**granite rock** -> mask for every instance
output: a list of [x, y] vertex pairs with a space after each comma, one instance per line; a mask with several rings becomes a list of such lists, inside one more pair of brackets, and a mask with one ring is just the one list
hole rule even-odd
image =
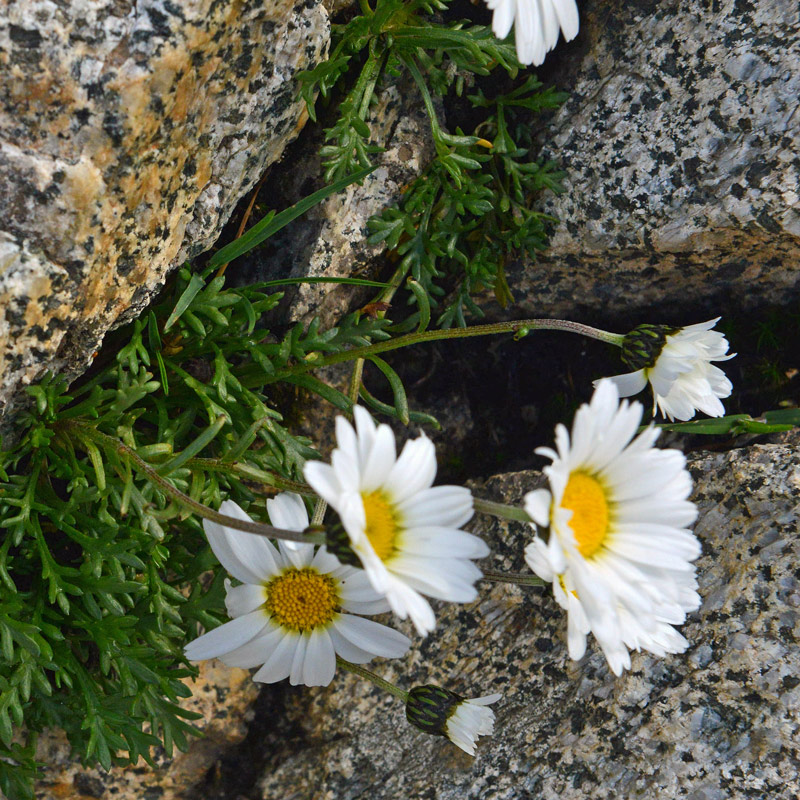
[[139, 800], [146, 798], [169, 800], [186, 797], [230, 750], [246, 737], [253, 715], [253, 705], [258, 694], [258, 685], [253, 682], [248, 671], [227, 667], [217, 660], [200, 662], [198, 678], [185, 681], [194, 694], [180, 703], [184, 709], [203, 715], [194, 723], [202, 733], [202, 738], [192, 739], [187, 752], [176, 752], [170, 757], [161, 749], [153, 753], [157, 768], [153, 769], [143, 761], [128, 767], [113, 767], [108, 773], [99, 768], [83, 768], [70, 754], [69, 744], [61, 731], [49, 731], [40, 736], [36, 757], [44, 766], [35, 788], [37, 800], [58, 800], [87, 797], [101, 798], [114, 797], [120, 800]]
[[279, 0], [267, 3], [200, 0], [178, 4], [161, 0], [82, 0], [64, 5], [44, 0], [32, 0], [0, 7], [0, 238], [0, 408], [47, 368], [73, 376], [83, 370], [108, 329], [137, 315], [163, 283], [169, 269], [209, 248], [240, 198], [293, 139], [306, 120], [305, 105], [297, 97], [296, 72], [314, 66], [325, 54], [330, 36], [327, 15], [319, 0]]
[[[331, 688], [291, 694], [263, 744], [268, 760], [256, 795], [267, 800], [348, 800], [365, 797], [452, 800], [596, 800], [610, 797], [715, 799], [752, 797], [791, 800], [800, 795], [800, 694], [797, 690], [800, 667], [800, 542], [796, 535], [800, 514], [800, 448], [795, 444], [772, 444], [690, 458], [700, 516], [695, 528], [704, 548], [698, 563], [702, 606], [681, 629], [691, 643], [687, 653], [663, 659], [634, 653], [631, 671], [615, 679], [593, 642], [581, 662], [571, 662], [566, 653], [565, 618], [549, 591], [484, 584], [479, 601], [470, 606], [440, 606], [437, 630], [422, 643], [417, 639], [407, 660], [376, 664], [378, 672], [405, 687], [434, 681], [470, 697], [500, 691], [495, 736], [482, 740], [474, 760], [443, 739], [428, 737], [407, 726], [400, 703], [369, 684], [340, 673]], [[522, 550], [530, 535], [524, 525], [478, 517], [471, 526], [487, 537], [493, 550], [492, 567], [523, 570]], [[538, 473], [524, 472], [497, 476], [476, 491], [482, 496], [514, 503], [541, 480]]]
[[[543, 77], [570, 95], [562, 109], [543, 124], [540, 136], [543, 156], [554, 158], [566, 173], [564, 194], [546, 194], [540, 209], [557, 218], [549, 248], [534, 261], [524, 258], [507, 263], [507, 277], [516, 303], [502, 310], [488, 291], [478, 303], [490, 318], [564, 316], [608, 323], [652, 313], [680, 322], [721, 309], [753, 310], [768, 304], [785, 304], [800, 295], [800, 120], [796, 112], [800, 86], [800, 7], [785, 0], [718, 1], [587, 0], [581, 4], [581, 32], [576, 42], [559, 46], [545, 64]], [[366, 219], [398, 199], [398, 188], [413, 179], [433, 155], [426, 124], [413, 91], [401, 91], [400, 117], [409, 124], [392, 129], [399, 112], [395, 100], [376, 108], [371, 126], [377, 143], [389, 132], [388, 163], [411, 147], [415, 158], [400, 161], [401, 175], [384, 189], [380, 172], [344, 200], [335, 197], [275, 243], [274, 254], [248, 275], [272, 274], [288, 262], [296, 275], [365, 275], [381, 265], [379, 249], [358, 244]], [[330, 307], [332, 319], [345, 306], [343, 289], [317, 285], [303, 288], [292, 316], [302, 318]], [[276, 184], [282, 192], [287, 182], [312, 190], [303, 180], [317, 168], [284, 170]], [[317, 152], [319, 140], [306, 142], [309, 152]], [[314, 158], [299, 154], [297, 165]], [[323, 300], [331, 292], [338, 300]]]
[[[355, 184], [316, 206], [269, 241], [263, 249], [248, 261], [233, 266], [229, 272], [237, 282], [250, 282], [284, 277], [289, 269], [290, 276], [361, 277], [375, 279], [386, 263], [383, 246], [368, 244], [367, 220], [398, 201], [405, 187], [420, 174], [435, 153], [429, 122], [420, 95], [409, 78], [384, 87], [366, 120], [371, 130], [371, 141], [385, 147], [384, 151], [372, 157], [378, 168], [359, 185]], [[355, 304], [366, 302], [376, 294], [376, 289], [356, 290], [351, 286], [324, 284], [305, 284], [295, 289], [288, 288], [287, 318], [308, 320], [317, 315], [332, 326]], [[316, 133], [270, 174], [268, 190], [280, 194], [282, 208], [321, 188], [322, 165], [317, 154], [323, 143], [321, 133]]]
[[552, 80], [569, 91], [569, 99], [542, 134], [545, 153], [557, 159], [566, 172], [565, 193], [548, 199], [543, 209], [558, 219], [547, 253], [532, 264], [524, 260], [509, 268], [509, 283], [517, 298], [516, 316], [567, 315], [602, 309], [607, 316], [653, 307], [674, 312], [675, 303], [711, 309], [732, 305], [747, 309], [800, 296], [800, 120], [796, 108], [800, 89], [800, 5], [784, 0], [761, 0], [590, 2], [581, 5], [581, 35], [576, 43], [551, 55]]

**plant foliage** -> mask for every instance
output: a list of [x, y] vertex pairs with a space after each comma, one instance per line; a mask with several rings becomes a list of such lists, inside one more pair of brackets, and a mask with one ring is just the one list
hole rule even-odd
[[[334, 124], [325, 130], [326, 144], [322, 151], [327, 181], [371, 164], [371, 157], [383, 148], [372, 140], [367, 115], [383, 81], [406, 71], [414, 81], [428, 112], [436, 154], [434, 161], [408, 189], [401, 203], [370, 220], [370, 243], [383, 242], [400, 257], [395, 286], [409, 273], [427, 296], [429, 304], [443, 306], [437, 322], [440, 326], [466, 325], [465, 311], [481, 314], [471, 295], [491, 286], [502, 307], [512, 299], [505, 278], [505, 261], [517, 254], [533, 255], [546, 246], [546, 216], [533, 209], [533, 201], [542, 190], [562, 191], [554, 162], [543, 162], [536, 156], [531, 125], [535, 114], [559, 106], [565, 98], [530, 75], [509, 91], [489, 98], [479, 89], [469, 97], [469, 104], [484, 117], [469, 136], [459, 129], [452, 135], [442, 128], [435, 96], [464, 95], [466, 86], [500, 68], [508, 78], [515, 79], [520, 69], [512, 43], [496, 40], [490, 29], [461, 21], [444, 21], [440, 12], [447, 10], [447, 3], [394, 0], [379, 0], [345, 25], [334, 26], [335, 43], [329, 59], [301, 76], [303, 92], [313, 119], [317, 92], [325, 99], [333, 96], [354, 72], [357, 76], [337, 107]], [[408, 323], [412, 327], [420, 318], [417, 312]], [[409, 301], [419, 304], [416, 292]]]
[[[178, 705], [191, 692], [184, 681], [196, 671], [183, 662], [182, 647], [200, 626], [213, 627], [224, 619], [222, 572], [205, 577], [216, 564], [197, 519], [148, 477], [126, 453], [132, 452], [166, 481], [196, 501], [216, 509], [229, 496], [263, 519], [264, 505], [258, 502], [260, 486], [290, 487], [313, 452], [307, 440], [289, 433], [268, 386], [281, 371], [331, 352], [385, 338], [388, 321], [352, 315], [335, 328], [295, 325], [279, 339], [255, 324], [281, 297], [255, 288], [225, 289], [222, 277], [208, 279], [183, 268], [166, 299], [119, 335], [116, 355], [69, 390], [63, 380], [52, 376], [30, 390], [36, 406], [20, 419], [16, 446], [0, 454], [0, 517], [3, 529], [0, 563], [0, 788], [9, 798], [28, 797], [36, 733], [46, 727], [62, 728], [84, 763], [115, 764], [151, 758], [152, 745], [184, 748], [193, 731], [190, 714]], [[316, 389], [346, 409], [350, 401], [309, 376], [285, 377], [287, 385]]]
[[[169, 755], [194, 735], [193, 718], [179, 703], [191, 693], [186, 681], [197, 671], [183, 659], [183, 644], [224, 619], [222, 576], [197, 520], [180, 498], [215, 509], [232, 497], [256, 519], [265, 519], [262, 495], [278, 488], [297, 488], [305, 460], [316, 455], [308, 440], [292, 434], [284, 416], [298, 392], [314, 392], [343, 410], [350, 410], [356, 393], [347, 396], [310, 375], [310, 367], [350, 349], [379, 342], [411, 326], [424, 331], [431, 319], [431, 308], [441, 306], [440, 325], [464, 324], [472, 293], [491, 285], [502, 303], [508, 300], [503, 263], [514, 251], [534, 252], [545, 244], [544, 218], [532, 210], [531, 196], [542, 189], [560, 189], [554, 166], [535, 159], [529, 122], [532, 113], [557, 106], [561, 98], [530, 77], [505, 94], [488, 99], [479, 88], [468, 100], [483, 120], [471, 134], [446, 132], [439, 121], [438, 98], [451, 93], [463, 98], [468, 85], [499, 67], [510, 81], [519, 70], [512, 45], [497, 41], [487, 28], [442, 18], [448, 4], [439, 0], [376, 0], [374, 8], [364, 0], [361, 14], [335, 29], [331, 58], [303, 76], [302, 90], [315, 120], [315, 95], [339, 102], [322, 151], [329, 186], [279, 214], [271, 214], [215, 255], [203, 273], [182, 268], [161, 301], [139, 320], [115, 334], [87, 374], [72, 386], [56, 375], [29, 389], [33, 406], [17, 420], [16, 437], [0, 457], [0, 792], [12, 800], [32, 797], [36, 737], [44, 728], [62, 728], [82, 763], [110, 766], [152, 759], [157, 744]], [[261, 320], [281, 299], [271, 285], [225, 288], [224, 265], [256, 246], [311, 205], [369, 173], [381, 143], [373, 142], [366, 117], [381, 85], [404, 71], [414, 80], [429, 115], [437, 156], [398, 205], [370, 221], [372, 242], [382, 241], [400, 256], [397, 273], [378, 298], [387, 299], [406, 278], [415, 312], [399, 329], [381, 314], [352, 314], [326, 330], [317, 321], [272, 334]], [[361, 386], [360, 396], [367, 405], [404, 421], [436, 422], [411, 410], [401, 380], [391, 366], [376, 355], [369, 357], [390, 386], [394, 404], [383, 403]]]

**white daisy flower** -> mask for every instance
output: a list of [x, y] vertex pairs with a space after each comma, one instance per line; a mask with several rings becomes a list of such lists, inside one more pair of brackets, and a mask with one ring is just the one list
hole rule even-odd
[[446, 736], [450, 741], [469, 754], [474, 756], [476, 739], [480, 736], [492, 734], [495, 720], [494, 712], [488, 706], [500, 699], [502, 695], [497, 694], [471, 699], [466, 699], [455, 693], [433, 684], [415, 687], [409, 692], [406, 704], [406, 715], [409, 722], [427, 734]]
[[[395, 630], [353, 614], [374, 614], [389, 611], [387, 602], [372, 588], [364, 571], [343, 565], [322, 546], [317, 550], [309, 543], [291, 549], [280, 540], [277, 548], [266, 538], [231, 529], [204, 519], [204, 529], [211, 546], [221, 565], [242, 584], [234, 586], [226, 579], [226, 607], [232, 620], [190, 642], [184, 650], [189, 661], [219, 658], [229, 666], [245, 668], [260, 667], [252, 679], [270, 684], [288, 677], [292, 685], [325, 686], [334, 678], [337, 654], [352, 663], [364, 663], [376, 656], [394, 658], [402, 656], [411, 644], [408, 638]], [[285, 492], [266, 502], [271, 524], [285, 529], [301, 531], [309, 526], [308, 514], [300, 496]], [[225, 501], [219, 512], [244, 520], [251, 519], [235, 502]]]
[[626, 336], [623, 345], [623, 359], [631, 366], [640, 367], [636, 371], [612, 377], [622, 397], [632, 396], [643, 390], [650, 382], [654, 395], [654, 404], [667, 419], [690, 420], [698, 410], [712, 417], [724, 416], [725, 410], [719, 399], [728, 397], [732, 390], [732, 384], [721, 369], [712, 365], [712, 361], [728, 360], [737, 354], [728, 354], [729, 343], [721, 332], [711, 330], [720, 319], [718, 318], [676, 330], [661, 325], [642, 325]]
[[479, 538], [460, 529], [473, 515], [472, 496], [467, 488], [452, 486], [432, 486], [437, 468], [434, 445], [425, 435], [406, 443], [400, 456], [396, 457], [395, 436], [386, 424], [377, 425], [365, 409], [357, 406], [354, 410], [356, 430], [342, 416], [336, 419], [337, 448], [333, 452], [330, 465], [315, 461], [305, 464], [305, 478], [314, 490], [336, 510], [350, 540], [350, 547], [361, 562], [374, 588], [386, 597], [393, 611], [402, 618], [410, 617], [420, 634], [425, 635], [435, 627], [434, 612], [422, 595], [455, 602], [471, 602], [477, 595], [474, 584], [483, 574], [470, 560], [488, 555], [488, 546]]
[[658, 655], [683, 651], [688, 643], [672, 626], [682, 624], [687, 613], [700, 607], [693, 561], [700, 555], [700, 544], [688, 527], [697, 518], [696, 506], [688, 500], [692, 486], [681, 451], [661, 450], [652, 447], [660, 431], [651, 427], [635, 437], [642, 415], [642, 405], [619, 400], [615, 384], [608, 379], [600, 381], [590, 404], [581, 406], [575, 416], [571, 438], [563, 424], [556, 427], [556, 451], [543, 447], [536, 451], [553, 460], [544, 470], [551, 488], [532, 491], [525, 496], [525, 511], [540, 526], [550, 528], [548, 541], [536, 537], [524, 552], [528, 565], [542, 579], [552, 582], [555, 599], [568, 613], [568, 650], [574, 660], [584, 656], [587, 633], [592, 632], [616, 675], [630, 666], [629, 649], [646, 650]]
[[505, 39], [514, 24], [517, 57], [521, 64], [538, 66], [544, 62], [546, 53], [555, 48], [561, 30], [566, 41], [570, 41], [577, 35], [579, 28], [578, 10], [575, 0], [486, 0], [487, 6], [493, 11], [492, 30], [499, 39]]

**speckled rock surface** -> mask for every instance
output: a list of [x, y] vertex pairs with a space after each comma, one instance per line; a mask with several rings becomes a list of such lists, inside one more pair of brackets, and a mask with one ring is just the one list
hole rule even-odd
[[[635, 654], [631, 671], [616, 680], [593, 644], [583, 661], [571, 662], [566, 653], [565, 618], [548, 592], [485, 584], [480, 601], [469, 607], [440, 607], [438, 631], [413, 649], [407, 661], [376, 665], [379, 672], [403, 686], [436, 681], [469, 696], [501, 691], [495, 737], [482, 740], [474, 760], [444, 740], [428, 737], [407, 727], [400, 703], [379, 690], [342, 674], [329, 689], [291, 694], [263, 744], [269, 760], [257, 795], [265, 800], [423, 800], [605, 800], [611, 798], [722, 800], [745, 798], [792, 800], [799, 796], [800, 677], [800, 538], [800, 450], [796, 444], [766, 445], [692, 458], [700, 516], [696, 529], [704, 548], [698, 564], [703, 605], [682, 628], [692, 647], [684, 654], [663, 659]], [[523, 570], [522, 549], [529, 537], [524, 525], [502, 525], [480, 517], [474, 524], [493, 544], [493, 566]], [[514, 503], [539, 480], [537, 472], [499, 476], [484, 486], [480, 494]]]
[[[251, 261], [233, 265], [228, 273], [237, 281], [250, 282], [285, 276], [289, 268], [292, 276], [362, 277], [373, 278], [384, 264], [379, 258], [384, 251], [381, 245], [372, 246], [367, 243], [367, 220], [398, 200], [405, 186], [417, 177], [433, 156], [434, 150], [429, 121], [419, 94], [409, 79], [387, 87], [380, 95], [367, 120], [372, 133], [371, 141], [385, 146], [385, 151], [372, 157], [378, 168], [359, 185], [355, 185], [321, 203], [273, 238]], [[328, 284], [304, 284], [296, 290], [286, 287], [291, 300], [288, 317], [307, 320], [318, 314], [329, 324], [333, 324], [359, 299], [366, 302], [377, 293], [377, 289], [359, 290]], [[277, 167], [270, 176], [270, 183], [282, 196], [282, 205], [287, 206], [321, 187], [320, 178], [323, 171], [317, 152], [323, 143], [320, 135], [311, 137], [293, 157]]]
[[169, 759], [163, 751], [154, 753], [157, 769], [153, 769], [142, 760], [138, 765], [125, 768], [114, 767], [109, 773], [99, 768], [87, 769], [71, 758], [69, 744], [60, 732], [45, 733], [39, 740], [37, 758], [46, 765], [35, 789], [37, 800], [63, 800], [67, 798], [116, 798], [120, 800], [170, 800], [187, 797], [228, 750], [243, 740], [253, 717], [252, 706], [258, 693], [258, 686], [251, 680], [249, 671], [225, 667], [220, 661], [201, 662], [199, 677], [194, 681], [186, 681], [194, 694], [180, 703], [185, 709], [203, 715], [194, 724], [204, 733], [203, 738], [192, 739], [187, 752], [176, 752]]
[[546, 150], [566, 171], [565, 193], [548, 201], [545, 210], [559, 219], [548, 253], [535, 264], [519, 263], [509, 270], [509, 283], [515, 291], [518, 315], [565, 314], [601, 307], [609, 313], [655, 305], [667, 309], [677, 301], [712, 308], [728, 302], [746, 308], [800, 294], [800, 117], [796, 111], [800, 87], [800, 5], [788, 0], [649, 0], [600, 2], [591, 0], [581, 5], [581, 32], [579, 42], [554, 54], [552, 79], [571, 96], [542, 136]]
[[139, 313], [162, 283], [169, 269], [210, 246], [239, 198], [281, 154], [306, 120], [305, 105], [296, 99], [296, 72], [313, 66], [323, 57], [330, 36], [327, 15], [319, 0], [281, 0], [259, 3], [201, 0], [177, 4], [163, 0], [81, 0], [67, 4], [30, 0], [0, 6], [0, 263], [0, 406], [47, 367], [73, 375], [83, 369], [108, 328]]

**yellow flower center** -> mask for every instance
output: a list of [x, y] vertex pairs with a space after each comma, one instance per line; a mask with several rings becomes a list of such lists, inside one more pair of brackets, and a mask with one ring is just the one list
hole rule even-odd
[[266, 598], [265, 607], [279, 625], [297, 631], [304, 632], [329, 623], [339, 608], [340, 601], [334, 580], [312, 568], [307, 567], [302, 569], [291, 568], [270, 580], [265, 586]]
[[395, 513], [390, 503], [382, 491], [378, 490], [373, 492], [362, 494], [362, 498], [366, 520], [366, 534], [374, 550], [380, 559], [384, 561], [391, 556], [395, 549], [395, 542], [399, 527]]
[[582, 472], [571, 473], [563, 494], [561, 506], [573, 512], [569, 524], [574, 534], [579, 551], [584, 558], [590, 558], [602, 545], [609, 529], [609, 507], [603, 487], [594, 477]]

